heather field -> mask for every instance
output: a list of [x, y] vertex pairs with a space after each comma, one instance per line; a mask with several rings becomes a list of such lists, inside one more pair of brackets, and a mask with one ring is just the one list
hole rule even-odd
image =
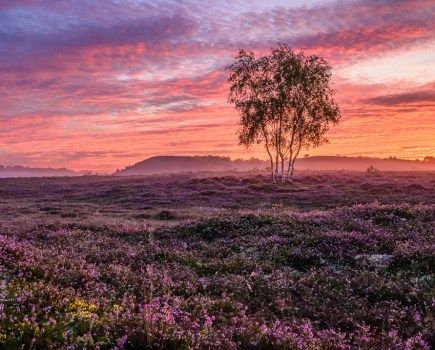
[[297, 349], [301, 350], [354, 349], [432, 349], [435, 343], [435, 280], [435, 172], [370, 173], [333, 172], [297, 172], [294, 184], [272, 184], [265, 173], [190, 174], [167, 176], [0, 179], [0, 349]]

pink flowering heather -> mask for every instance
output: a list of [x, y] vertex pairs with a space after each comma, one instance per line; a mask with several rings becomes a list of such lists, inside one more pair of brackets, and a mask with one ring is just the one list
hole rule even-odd
[[0, 349], [284, 349], [295, 350], [358, 349], [429, 350], [434, 346], [435, 178], [432, 173], [405, 174], [399, 173], [368, 175], [342, 172], [300, 174], [293, 185], [270, 184], [265, 176], [199, 178], [185, 175], [165, 178], [103, 178], [1, 179], [0, 224]]

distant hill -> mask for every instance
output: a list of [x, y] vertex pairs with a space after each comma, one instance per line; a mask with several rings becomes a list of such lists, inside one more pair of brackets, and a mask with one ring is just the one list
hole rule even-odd
[[212, 172], [216, 171], [218, 172], [234, 170], [241, 171], [248, 171], [256, 168], [262, 171], [267, 166], [267, 162], [258, 159], [244, 160], [232, 160], [228, 157], [210, 156], [156, 156], [137, 163], [122, 170], [116, 172], [114, 175], [124, 176], [133, 175], [146, 175], [166, 173], [195, 172], [201, 171]]
[[83, 173], [75, 172], [71, 170], [64, 168], [57, 169], [51, 168], [33, 168], [21, 166], [6, 166], [0, 165], [0, 178], [17, 177], [45, 177], [56, 176], [80, 176], [85, 174]]
[[368, 167], [372, 165], [377, 169], [381, 171], [426, 171], [435, 170], [435, 162], [426, 162], [411, 160], [406, 160], [394, 158], [381, 159], [381, 158], [362, 157], [328, 156], [317, 156], [315, 157], [311, 157], [298, 159], [295, 166], [297, 170], [339, 170], [362, 171], [366, 171]]
[[[270, 165], [268, 161], [255, 159], [245, 160], [232, 160], [228, 157], [210, 156], [155, 156], [137, 163], [122, 170], [117, 171], [114, 175], [120, 176], [139, 175], [147, 175], [167, 173], [196, 172], [200, 171], [215, 172], [229, 171], [233, 170], [240, 171], [247, 171], [255, 169], [264, 170]], [[425, 162], [392, 158], [386, 159], [363, 157], [318, 156], [298, 159], [296, 165], [296, 170], [337, 170], [366, 171], [368, 167], [372, 165], [380, 171], [422, 171], [435, 170], [435, 162]]]

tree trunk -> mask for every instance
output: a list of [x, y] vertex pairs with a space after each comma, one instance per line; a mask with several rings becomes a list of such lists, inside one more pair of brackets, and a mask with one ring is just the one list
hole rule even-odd
[[278, 131], [276, 129], [275, 132], [275, 154], [275, 181], [273, 182], [277, 182], [279, 177], [279, 162], [280, 148], [278, 135]]
[[285, 172], [285, 159], [282, 155], [281, 158], [281, 182], [285, 182], [286, 175]]
[[278, 155], [275, 160], [275, 167], [274, 182], [277, 182], [279, 173], [279, 162]]
[[299, 138], [299, 142], [297, 150], [292, 159], [290, 158], [289, 162], [289, 166], [288, 173], [287, 181], [291, 183], [293, 182], [294, 166], [297, 158], [299, 154], [302, 147], [302, 142], [301, 138]]
[[293, 183], [294, 164], [296, 159], [294, 159], [289, 162], [289, 166], [287, 174], [287, 182], [292, 183]]
[[289, 159], [287, 172], [286, 176], [286, 180], [289, 180], [291, 169], [293, 160], [294, 150], [293, 148], [294, 144], [295, 134], [294, 125], [292, 128], [292, 132], [290, 141], [289, 146]]
[[293, 151], [291, 150], [289, 155], [289, 159], [287, 171], [286, 176], [286, 181], [291, 182], [292, 182], [292, 179], [290, 178], [292, 174], [293, 162], [294, 164], [293, 157]]
[[265, 138], [265, 142], [266, 150], [268, 154], [270, 159], [271, 171], [271, 177], [273, 182], [277, 181], [275, 179], [274, 166], [273, 157], [269, 147], [269, 140], [267, 136], [267, 133], [263, 125], [262, 127], [263, 135]]
[[274, 168], [273, 159], [274, 158], [270, 157], [270, 165], [271, 163], [270, 168], [272, 181], [274, 181]]

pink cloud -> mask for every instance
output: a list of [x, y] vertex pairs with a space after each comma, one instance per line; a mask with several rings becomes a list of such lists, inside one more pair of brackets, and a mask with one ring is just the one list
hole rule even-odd
[[[236, 144], [237, 116], [233, 108], [226, 103], [228, 89], [224, 67], [230, 63], [240, 47], [263, 52], [280, 41], [297, 48], [306, 47], [308, 52], [322, 55], [334, 66], [356, 66], [368, 58], [396, 54], [412, 48], [420, 48], [422, 53], [426, 44], [435, 40], [433, 32], [434, 5], [431, 1], [399, 0], [338, 2], [310, 7], [290, 8], [276, 7], [268, 10], [246, 7], [243, 11], [227, 11], [225, 7], [214, 13], [193, 3], [190, 11], [186, 11], [186, 3], [180, 2], [171, 7], [164, 3], [154, 6], [127, 0], [122, 7], [111, 1], [56, 2], [41, 0], [37, 1], [5, 1], [1, 3], [0, 56], [0, 148], [5, 149], [0, 162], [9, 157], [39, 162], [43, 159], [49, 166], [64, 165], [87, 169], [90, 158], [95, 166], [109, 170], [122, 166], [120, 154], [130, 163], [155, 154], [198, 154], [220, 152], [233, 155], [249, 155]], [[345, 154], [345, 146], [353, 153], [367, 141], [365, 130], [373, 133], [380, 124], [384, 130], [397, 134], [395, 128], [384, 125], [384, 121], [400, 120], [400, 125], [422, 135], [427, 133], [412, 125], [412, 121], [422, 117], [433, 122], [433, 84], [417, 87], [409, 82], [403, 82], [400, 89], [385, 82], [372, 84], [351, 80], [341, 74], [335, 77], [337, 98], [343, 110], [343, 124], [330, 132], [336, 148], [324, 148], [325, 152]], [[381, 154], [383, 133], [373, 147]], [[400, 138], [392, 149], [398, 152], [406, 142]], [[425, 129], [435, 133], [435, 128], [428, 123]], [[354, 144], [341, 140], [346, 137], [353, 138]], [[251, 152], [262, 155], [261, 148]]]

